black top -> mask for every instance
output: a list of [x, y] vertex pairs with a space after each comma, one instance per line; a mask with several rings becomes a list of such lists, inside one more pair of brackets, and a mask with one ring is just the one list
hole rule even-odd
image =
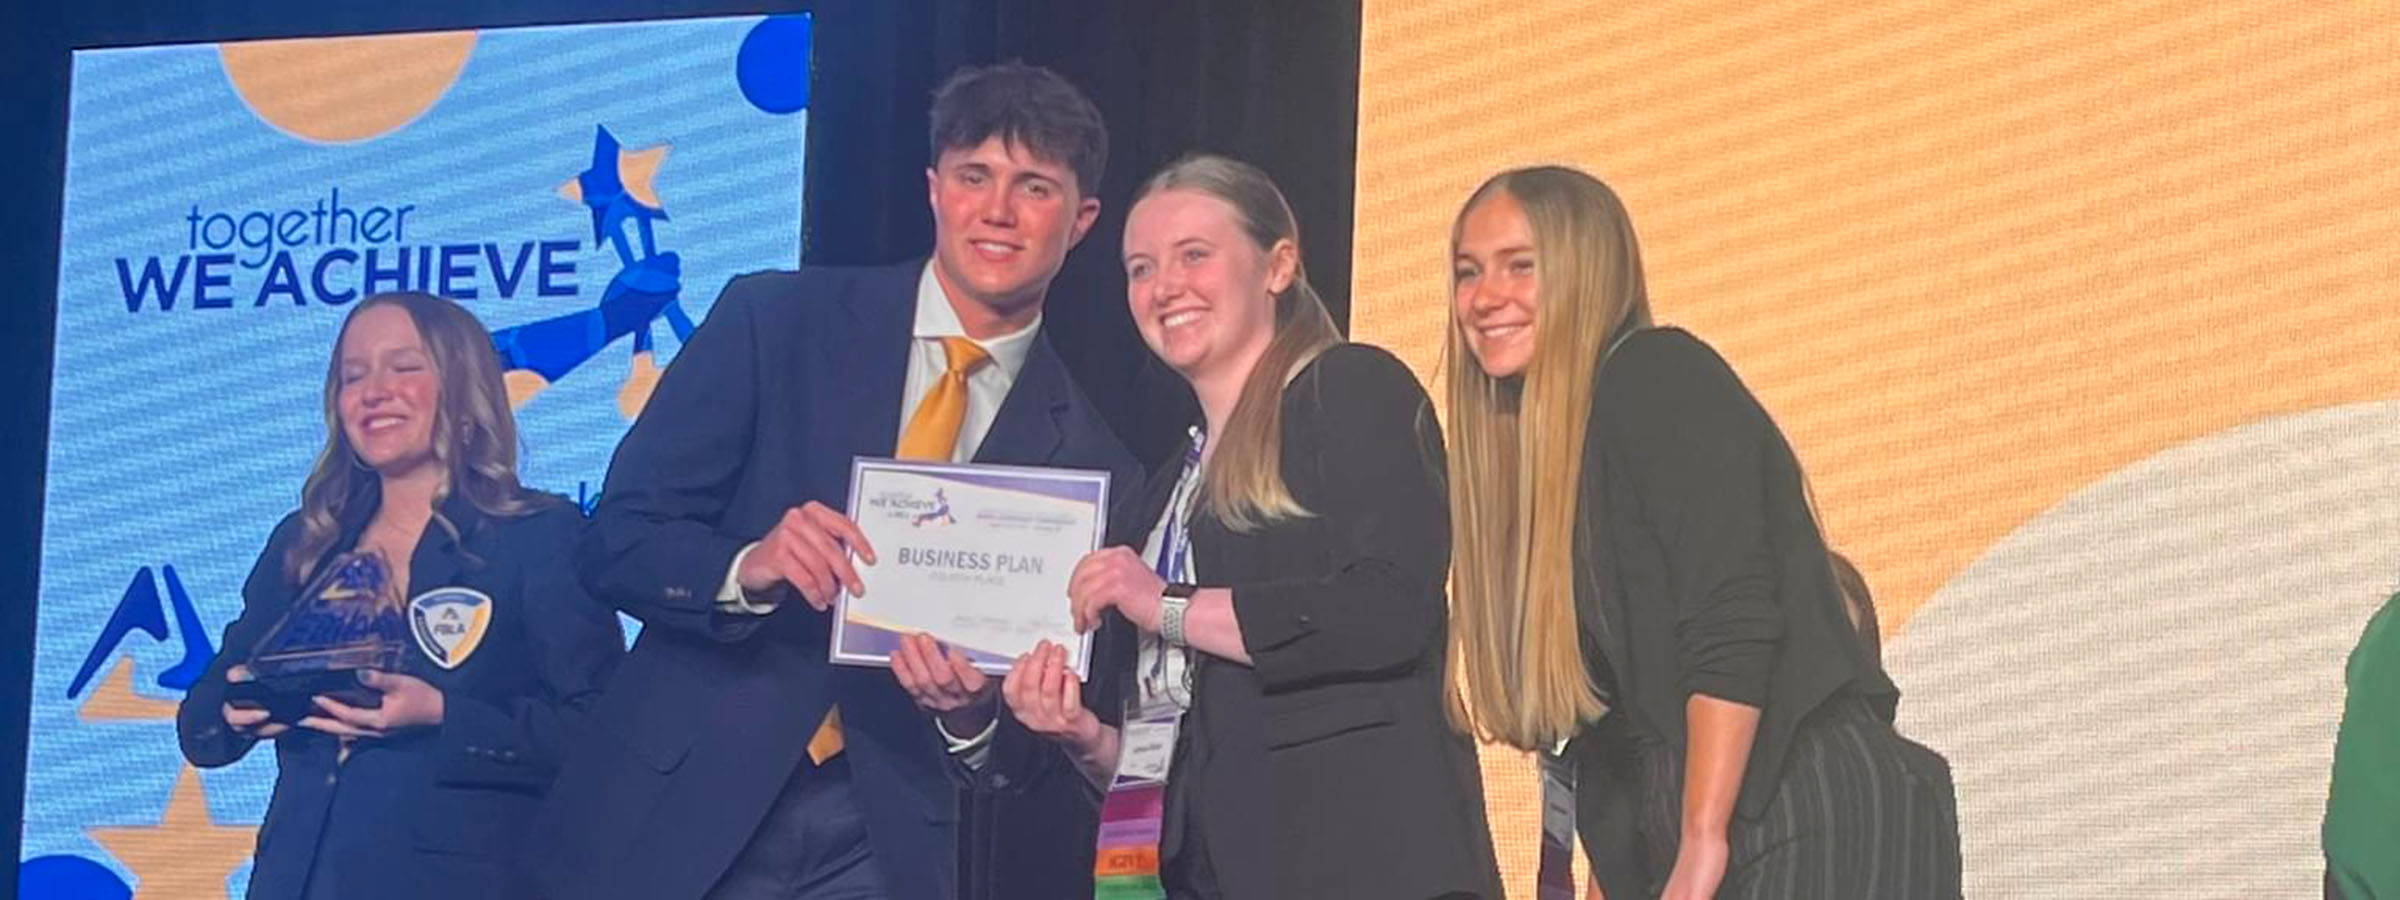
[[[1241, 535], [1197, 511], [1192, 533], [1196, 573], [1203, 586], [1229, 587], [1251, 667], [1200, 655], [1193, 707], [1183, 722], [1170, 772], [1161, 853], [1168, 869], [1199, 842], [1225, 896], [1238, 898], [1500, 896], [1473, 742], [1449, 728], [1444, 713], [1448, 523], [1439, 427], [1420, 384], [1396, 358], [1370, 345], [1347, 344], [1328, 349], [1287, 387], [1282, 397], [1280, 466], [1288, 488], [1310, 513]], [[1094, 701], [1113, 721], [1131, 680], [1133, 640], [1103, 641], [1116, 655], [1106, 671], [1121, 672]], [[1179, 473], [1167, 465], [1154, 474], [1136, 518], [1155, 523]]]
[[[1623, 779], [1631, 742], [1653, 743], [1680, 754], [1685, 744], [1685, 706], [1690, 694], [1702, 694], [1763, 709], [1736, 812], [1754, 818], [1771, 800], [1799, 721], [1833, 694], [1846, 689], [1868, 697], [1888, 719], [1899, 696], [1850, 626], [1806, 497], [1800, 468], [1785, 438], [1721, 356], [1687, 331], [1658, 328], [1634, 333], [1603, 361], [1596, 376], [1581, 480], [1575, 560], [1576, 597], [1588, 664], [1597, 683], [1613, 686], [1609, 727], [1588, 729], [1577, 741], [1587, 778]], [[1623, 826], [1623, 812], [1598, 805], [1627, 791], [1578, 791], [1587, 849], [1620, 849], [1625, 835], [1593, 832]]]
[[[469, 587], [491, 597], [486, 635], [454, 668], [444, 669], [413, 647], [401, 671], [424, 679], [444, 692], [445, 719], [440, 725], [355, 743], [345, 760], [334, 737], [299, 728], [273, 740], [278, 776], [258, 842], [250, 898], [299, 898], [314, 884], [320, 895], [347, 897], [522, 897], [531, 890], [511, 872], [515, 855], [563, 755], [582, 741], [587, 712], [624, 648], [615, 614], [585, 594], [571, 565], [571, 552], [584, 520], [565, 500], [540, 494], [535, 511], [518, 517], [489, 517], [456, 496], [439, 507], [460, 537], [430, 523], [411, 557], [407, 589], [415, 596], [442, 587]], [[282, 616], [301, 588], [284, 576], [284, 556], [301, 531], [296, 512], [278, 524], [245, 584], [243, 612], [225, 630], [220, 653], [186, 695], [178, 714], [178, 734], [185, 757], [198, 767], [225, 766], [244, 757], [256, 741], [231, 730], [224, 721], [225, 674]], [[375, 509], [371, 503], [353, 512], [327, 556], [353, 547]]]

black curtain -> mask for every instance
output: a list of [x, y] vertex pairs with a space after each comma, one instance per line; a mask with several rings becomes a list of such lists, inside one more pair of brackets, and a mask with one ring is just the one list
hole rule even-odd
[[[1347, 323], [1360, 9], [1357, 0], [469, 0], [208, 0], [10, 0], [0, 4], [0, 164], [13, 180], [0, 214], [0, 384], [0, 823], [14, 824], [20, 808], [46, 442], [70, 50], [74, 48], [812, 10], [816, 17], [816, 84], [812, 94], [805, 248], [794, 248], [809, 264], [879, 264], [920, 256], [932, 245], [923, 175], [928, 159], [926, 105], [938, 81], [960, 65], [1015, 59], [1056, 69], [1095, 98], [1110, 127], [1113, 152], [1100, 192], [1104, 213], [1054, 285], [1045, 321], [1069, 366], [1137, 454], [1156, 460], [1194, 413], [1188, 391], [1151, 359], [1131, 327], [1116, 259], [1127, 201], [1137, 183], [1175, 156], [1198, 149], [1229, 154], [1260, 164], [1283, 185], [1301, 222], [1308, 271], [1339, 322]], [[0, 827], [0, 854], [13, 874], [0, 880], [0, 900], [15, 897], [19, 827]]]

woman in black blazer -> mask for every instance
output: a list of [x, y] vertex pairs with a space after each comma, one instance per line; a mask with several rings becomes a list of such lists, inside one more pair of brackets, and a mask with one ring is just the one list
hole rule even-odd
[[1579, 829], [1610, 897], [1938, 898], [1960, 893], [1956, 828], [1946, 765], [1891, 729], [1898, 693], [1852, 628], [1791, 447], [1725, 362], [1690, 333], [1649, 326], [1638, 248], [1620, 200], [1602, 183], [1573, 169], [1549, 167], [1504, 172], [1476, 191], [1455, 226], [1450, 385], [1450, 462], [1456, 573], [1454, 627], [1466, 690], [1453, 718], [1483, 735], [1524, 749], [1564, 753], [1577, 785]]
[[[360, 301], [345, 321], [325, 383], [328, 438], [296, 510], [277, 526], [244, 586], [244, 612], [224, 631], [223, 650], [183, 700], [177, 720], [182, 752], [197, 767], [231, 765], [262, 739], [274, 740], [279, 773], [258, 842], [249, 898], [524, 898], [532, 895], [512, 859], [560, 758], [624, 645], [614, 613], [585, 595], [569, 562], [583, 519], [563, 498], [525, 491], [515, 479], [516, 433], [489, 335], [471, 315], [450, 301], [423, 294], [384, 294]], [[405, 617], [415, 638], [398, 668], [366, 671], [359, 689], [379, 695], [372, 709], [320, 695], [296, 722], [270, 718], [269, 710], [227, 700], [230, 684], [251, 677], [239, 662], [266, 637], [312, 579], [346, 552], [381, 554], [393, 584], [377, 610]], [[438, 632], [430, 626], [446, 618], [466, 627]]]
[[[1124, 254], [1132, 316], [1149, 347], [1192, 385], [1205, 419], [1177, 459], [1154, 475], [1137, 513], [1150, 524], [1146, 550], [1112, 546], [1084, 559], [1072, 577], [1069, 596], [1084, 628], [1108, 624], [1095, 657], [1091, 710], [1055, 647], [1032, 653], [1003, 682], [1012, 722], [1058, 741], [1085, 777], [1110, 788], [1098, 862], [1102, 893], [1145, 884], [1142, 862], [1156, 858], [1165, 895], [1178, 898], [1500, 898], [1473, 745], [1443, 720], [1446, 541], [1439, 433], [1422, 389], [1398, 360], [1370, 346], [1343, 343], [1302, 271], [1295, 223], [1279, 191], [1255, 166], [1202, 155], [1175, 163], [1146, 183], [1128, 217]], [[1164, 819], [1153, 827], [1127, 818], [1143, 802]], [[1141, 839], [1156, 833], [1155, 857]]]

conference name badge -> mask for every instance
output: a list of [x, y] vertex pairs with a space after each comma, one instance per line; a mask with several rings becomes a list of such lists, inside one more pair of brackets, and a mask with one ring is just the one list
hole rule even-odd
[[1112, 782], [1112, 789], [1139, 784], [1163, 784], [1168, 776], [1180, 720], [1180, 711], [1170, 706], [1165, 710], [1127, 721], [1123, 729], [1119, 767]]
[[429, 659], [445, 670], [455, 669], [471, 656], [487, 634], [493, 606], [490, 596], [474, 589], [462, 587], [445, 587], [431, 590], [417, 596], [409, 604], [411, 628], [419, 647]]

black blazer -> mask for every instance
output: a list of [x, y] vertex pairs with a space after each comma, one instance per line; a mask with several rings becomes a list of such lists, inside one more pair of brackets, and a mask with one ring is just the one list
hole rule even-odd
[[[410, 561], [408, 589], [413, 596], [440, 586], [465, 586], [490, 595], [493, 610], [486, 636], [456, 669], [444, 669], [412, 651], [404, 670], [444, 692], [445, 721], [435, 728], [355, 744], [346, 762], [338, 759], [335, 738], [299, 729], [273, 740], [279, 771], [258, 843], [248, 896], [256, 900], [302, 897], [315, 867], [333, 866], [313, 879], [342, 898], [522, 898], [531, 888], [514, 870], [514, 858], [563, 753], [579, 742], [585, 715], [624, 648], [615, 613], [586, 596], [569, 563], [583, 517], [565, 500], [541, 495], [537, 511], [520, 517], [487, 517], [456, 496], [440, 509], [463, 538], [457, 543], [437, 524], [428, 526]], [[278, 524], [244, 585], [244, 610], [225, 630], [220, 653], [182, 701], [176, 725], [185, 757], [201, 768], [229, 765], [243, 757], [256, 741], [231, 731], [222, 717], [227, 669], [246, 655], [291, 605], [300, 587], [284, 576], [284, 556], [301, 531], [296, 512]], [[334, 550], [352, 548], [373, 513], [372, 505], [353, 514]]]
[[[1684, 752], [1686, 700], [1695, 692], [1763, 709], [1738, 801], [1737, 815], [1756, 818], [1772, 798], [1799, 722], [1837, 691], [1856, 691], [1890, 718], [1899, 693], [1875, 664], [1847, 618], [1791, 447], [1763, 409], [1721, 357], [1687, 331], [1657, 328], [1634, 333], [1603, 361], [1596, 375], [1581, 478], [1574, 569], [1586, 661], [1596, 682], [1608, 687], [1614, 711], [1576, 740], [1583, 782], [1624, 787], [1635, 783], [1631, 764], [1640, 743]], [[1632, 815], [1615, 802], [1638, 802], [1638, 790], [1578, 790], [1580, 830], [1589, 853], [1629, 878]]]
[[[895, 446], [921, 261], [888, 267], [759, 273], [735, 279], [663, 377], [653, 399], [618, 448], [578, 560], [585, 582], [596, 595], [646, 623], [621, 671], [594, 711], [594, 740], [561, 772], [530, 859], [547, 895], [559, 898], [694, 898], [706, 892], [743, 848], [796, 768], [829, 705], [840, 703], [852, 784], [886, 888], [895, 897], [953, 897], [959, 796], [930, 716], [915, 706], [888, 671], [829, 664], [829, 619], [788, 591], [775, 613], [761, 616], [720, 613], [715, 598], [738, 548], [764, 534], [786, 510], [813, 500], [844, 509], [853, 456], [889, 456]], [[1042, 335], [1035, 342], [977, 455], [978, 461], [1110, 470], [1120, 485], [1134, 483], [1139, 471]]]
[[[1391, 354], [1364, 344], [1344, 344], [1327, 350], [1286, 388], [1281, 403], [1281, 472], [1291, 492], [1312, 514], [1241, 535], [1198, 513], [1192, 535], [1197, 575], [1204, 586], [1229, 587], [1251, 667], [1201, 655], [1195, 676], [1195, 702], [1179, 734], [1167, 790], [1162, 857], [1171, 872], [1200, 841], [1226, 898], [1406, 898], [1461, 893], [1500, 898], [1474, 743], [1450, 728], [1444, 715], [1448, 517], [1439, 426], [1415, 377]], [[1094, 670], [1115, 673], [1095, 680], [1088, 702], [1106, 721], [1119, 722], [1135, 664], [1131, 625], [1114, 618], [1099, 641]], [[1178, 466], [1159, 466], [1124, 532], [1145, 536], [1167, 505]]]

